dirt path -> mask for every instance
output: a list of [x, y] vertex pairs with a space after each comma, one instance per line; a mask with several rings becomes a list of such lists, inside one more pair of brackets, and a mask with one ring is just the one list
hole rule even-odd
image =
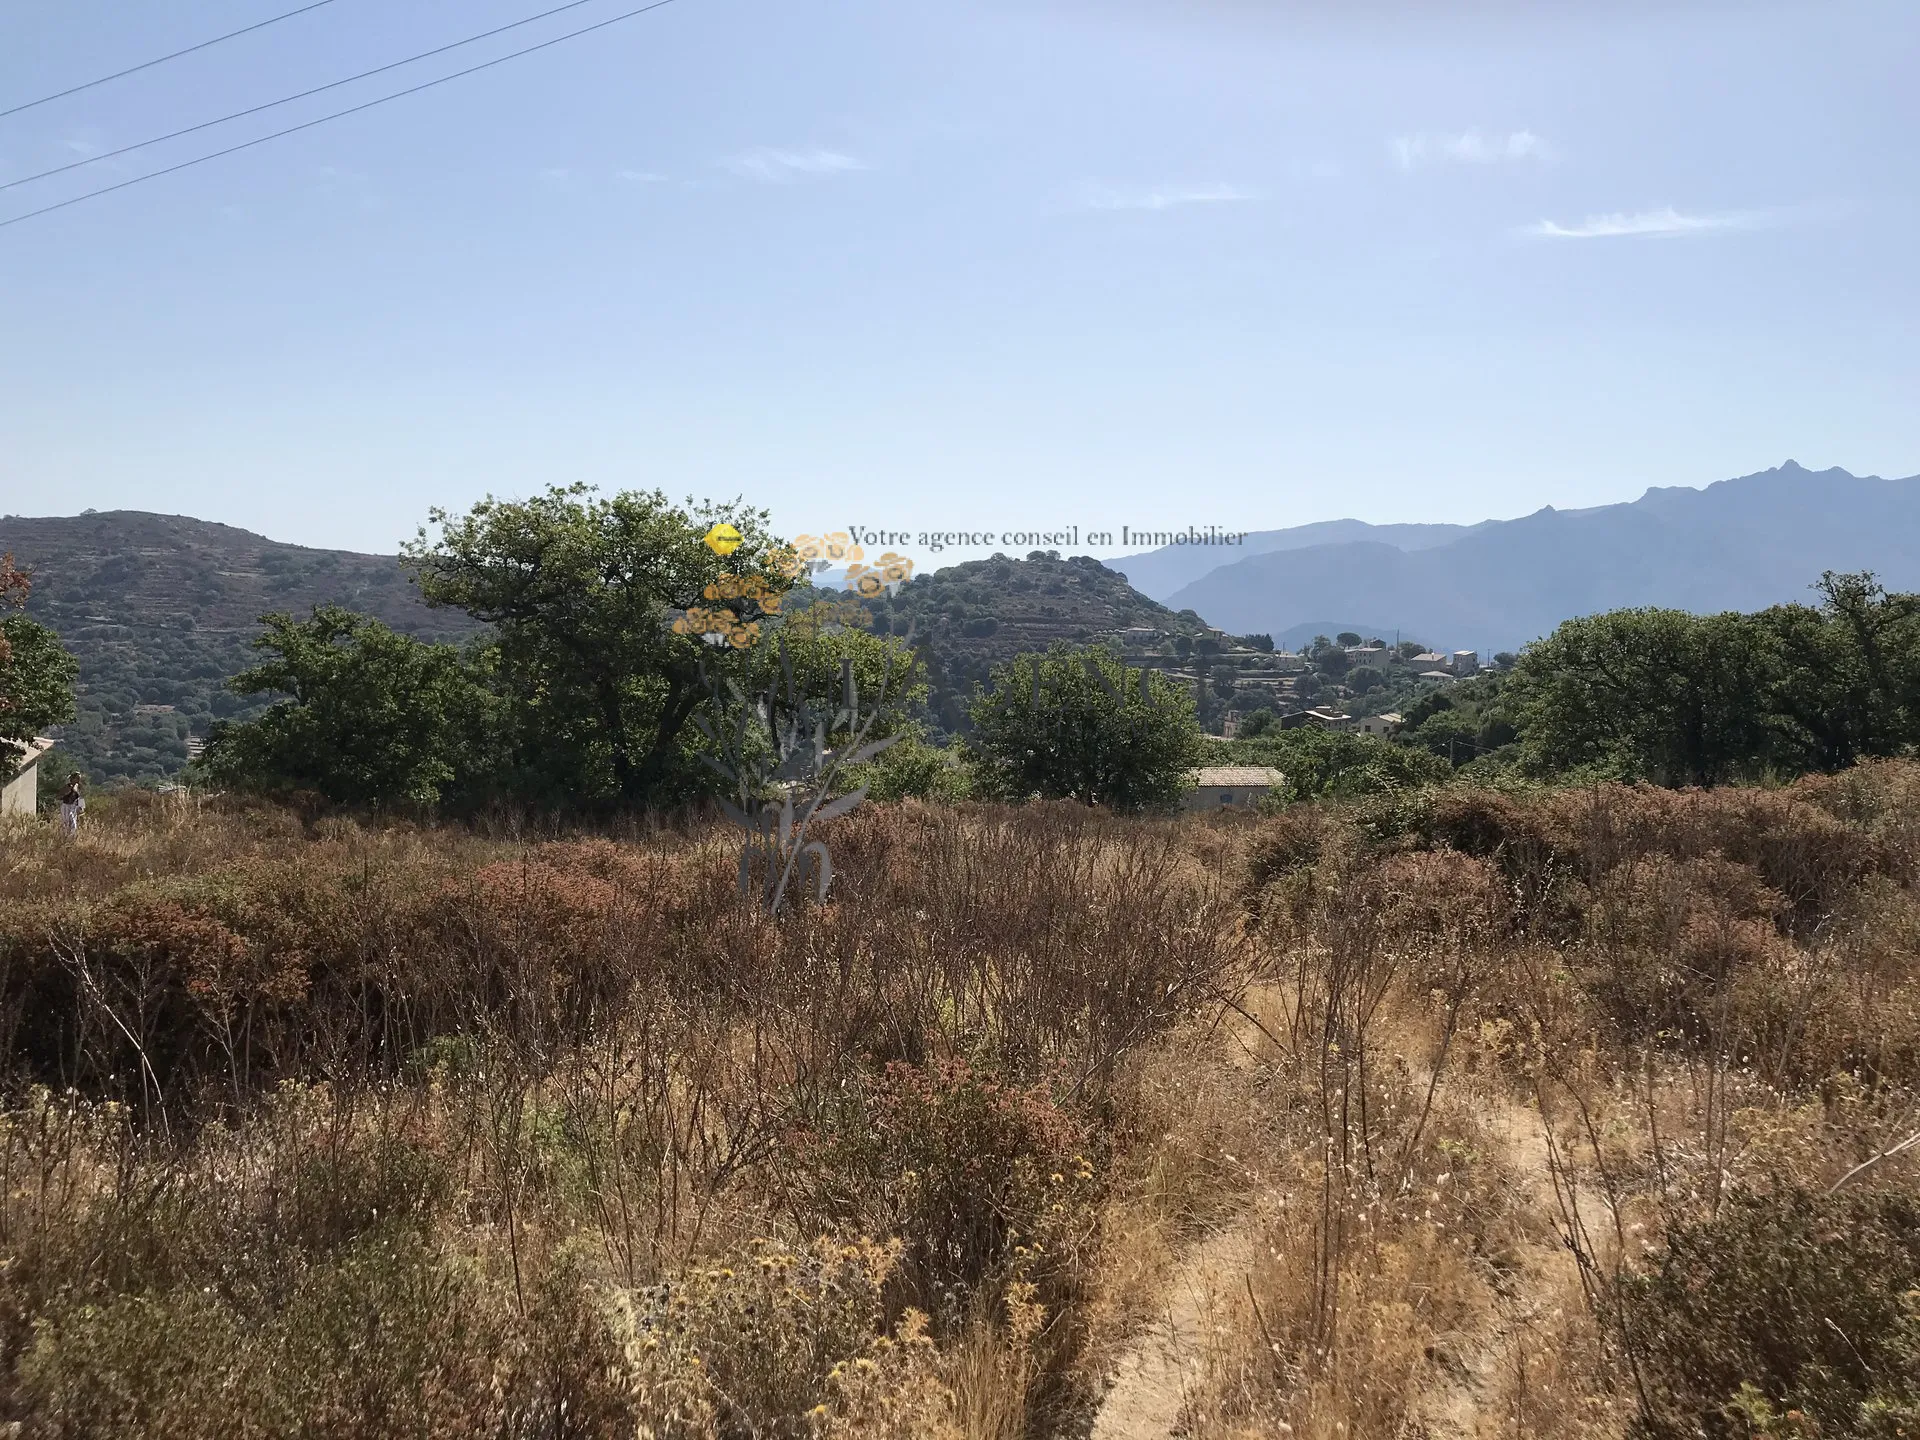
[[1091, 1440], [1167, 1440], [1176, 1435], [1186, 1395], [1203, 1374], [1209, 1342], [1219, 1315], [1244, 1282], [1251, 1259], [1252, 1222], [1243, 1220], [1194, 1246], [1183, 1258], [1163, 1299], [1160, 1316], [1124, 1352], [1092, 1428]]
[[[1516, 1349], [1529, 1329], [1556, 1307], [1565, 1304], [1578, 1283], [1577, 1263], [1562, 1240], [1561, 1208], [1555, 1193], [1547, 1132], [1534, 1107], [1498, 1093], [1476, 1098], [1476, 1108], [1516, 1182], [1518, 1198], [1536, 1234], [1517, 1245], [1519, 1265], [1509, 1274], [1509, 1283], [1493, 1297], [1492, 1311], [1474, 1332], [1433, 1347], [1431, 1375], [1415, 1408], [1423, 1433], [1437, 1440], [1473, 1440], [1482, 1435], [1510, 1431], [1503, 1421], [1510, 1404]], [[1583, 1187], [1576, 1197], [1578, 1216], [1591, 1237], [1611, 1222], [1600, 1195]]]

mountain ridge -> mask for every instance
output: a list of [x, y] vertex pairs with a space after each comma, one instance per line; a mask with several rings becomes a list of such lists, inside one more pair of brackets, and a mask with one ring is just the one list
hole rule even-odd
[[1219, 566], [1160, 599], [1174, 608], [1194, 608], [1228, 630], [1284, 633], [1317, 614], [1366, 614], [1437, 646], [1513, 651], [1570, 617], [1623, 606], [1660, 605], [1700, 612], [1748, 610], [1805, 598], [1824, 570], [1873, 570], [1893, 588], [1920, 588], [1920, 477], [1855, 476], [1839, 466], [1816, 472], [1789, 460], [1780, 467], [1696, 487], [1649, 487], [1637, 500], [1575, 510], [1544, 508], [1512, 520], [1483, 522], [1440, 544], [1407, 549], [1374, 538], [1269, 551]]
[[256, 714], [268, 701], [231, 694], [225, 680], [259, 659], [251, 644], [261, 614], [279, 611], [304, 616], [315, 606], [334, 602], [372, 615], [396, 629], [426, 639], [460, 640], [480, 629], [462, 613], [432, 610], [419, 598], [398, 558], [286, 544], [222, 522], [117, 509], [57, 517], [0, 516], [0, 549], [34, 574], [27, 613], [55, 631], [80, 662], [76, 722], [59, 730], [60, 747], [87, 773], [101, 779], [161, 779], [186, 762], [188, 738], [204, 736], [214, 720]]

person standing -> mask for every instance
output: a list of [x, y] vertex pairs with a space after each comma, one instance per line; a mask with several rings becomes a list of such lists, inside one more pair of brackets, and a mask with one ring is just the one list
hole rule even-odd
[[68, 778], [59, 799], [60, 815], [59, 821], [62, 836], [70, 838], [77, 836], [80, 819], [85, 809], [85, 802], [82, 775], [74, 771]]

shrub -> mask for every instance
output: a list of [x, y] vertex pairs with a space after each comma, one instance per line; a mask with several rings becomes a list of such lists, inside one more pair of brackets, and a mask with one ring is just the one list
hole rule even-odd
[[1674, 1229], [1650, 1274], [1623, 1282], [1612, 1297], [1612, 1327], [1635, 1368], [1645, 1398], [1637, 1430], [1648, 1437], [1793, 1433], [1872, 1440], [1912, 1433], [1920, 1422], [1920, 1204], [1906, 1196], [1865, 1194], [1829, 1198], [1793, 1186], [1773, 1193], [1735, 1192], [1717, 1217]]
[[809, 1435], [817, 1406], [823, 1410], [833, 1384], [851, 1369], [877, 1371], [874, 1352], [892, 1348], [886, 1337], [885, 1292], [896, 1263], [897, 1249], [863, 1240], [844, 1244], [825, 1238], [798, 1250], [760, 1239], [738, 1264], [697, 1268], [618, 1299], [620, 1325], [649, 1434], [661, 1437], [728, 1435], [796, 1437]]
[[866, 785], [869, 798], [881, 802], [917, 799], [953, 803], [969, 797], [970, 776], [956, 752], [928, 742], [923, 729], [914, 726], [874, 761], [848, 768], [846, 779], [850, 786]]
[[978, 793], [1017, 802], [1033, 799], [1072, 799], [1124, 811], [1172, 809], [1189, 784], [1188, 771], [1200, 761], [1202, 744], [1191, 695], [1154, 671], [1131, 671], [1103, 647], [1076, 648], [1058, 644], [1045, 655], [1024, 655], [994, 669], [990, 688], [977, 693], [969, 712], [974, 727], [968, 752]]
[[923, 1065], [891, 1063], [847, 1107], [825, 1116], [818, 1134], [802, 1138], [798, 1152], [806, 1179], [801, 1201], [824, 1217], [883, 1235], [907, 1237], [902, 1263], [909, 1294], [945, 1324], [964, 1318], [963, 1308], [976, 1287], [1040, 1245], [1061, 1235], [1069, 1201], [1084, 1205], [1093, 1176], [1086, 1134], [1040, 1086], [1017, 1087], [956, 1060]]
[[1235, 745], [1236, 757], [1244, 763], [1270, 765], [1281, 769], [1286, 782], [1269, 797], [1272, 803], [1281, 804], [1316, 798], [1349, 799], [1422, 787], [1442, 781], [1449, 771], [1445, 761], [1421, 751], [1396, 746], [1375, 737], [1326, 731], [1312, 725], [1279, 732], [1269, 730], [1259, 738]]

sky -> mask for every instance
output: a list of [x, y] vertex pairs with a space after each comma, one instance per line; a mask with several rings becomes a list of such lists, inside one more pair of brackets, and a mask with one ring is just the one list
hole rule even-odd
[[[9, 226], [7, 218], [413, 85], [630, 10], [641, 0], [602, 0], [400, 70], [122, 157], [90, 158], [526, 17], [561, 0], [330, 0], [307, 13], [113, 83], [0, 118], [0, 185], [81, 160], [83, 167], [0, 191], [0, 514], [131, 508], [217, 519], [295, 543], [388, 552], [440, 508], [576, 482], [762, 504], [781, 533], [968, 531], [988, 544], [903, 549], [924, 566], [987, 553], [1036, 530], [1268, 529], [1330, 518], [1463, 522], [1636, 498], [1649, 485], [1699, 485], [1794, 460], [1892, 476], [1920, 472], [1920, 85], [1920, 5], [1875, 0], [685, 0], [346, 118]], [[300, 0], [0, 0], [0, 111], [293, 8]]]

